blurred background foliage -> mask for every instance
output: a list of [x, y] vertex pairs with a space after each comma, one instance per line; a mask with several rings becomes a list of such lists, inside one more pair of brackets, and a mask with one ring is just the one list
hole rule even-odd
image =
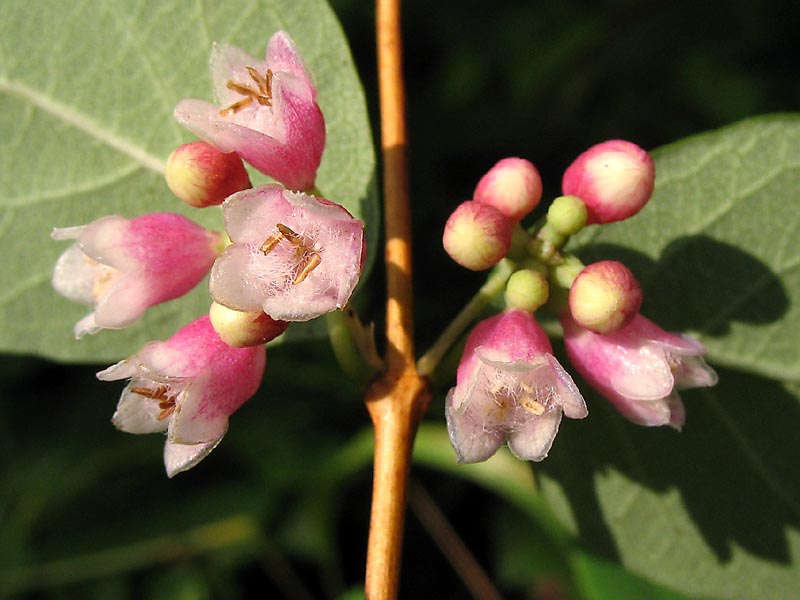
[[[170, 481], [163, 474], [160, 436], [130, 436], [114, 431], [109, 421], [119, 389], [94, 379], [97, 366], [61, 366], [28, 357], [5, 357], [0, 365], [0, 453], [0, 591], [3, 597], [26, 599], [230, 599], [256, 597], [311, 598], [358, 598], [363, 569], [371, 485], [369, 421], [356, 389], [342, 377], [327, 347], [288, 344], [273, 351], [261, 392], [234, 416], [225, 442], [199, 467]], [[613, 137], [627, 138], [649, 149], [756, 114], [799, 109], [800, 6], [794, 0], [675, 0], [533, 1], [412, 0], [405, 6], [405, 45], [409, 108], [411, 189], [414, 204], [418, 347], [424, 349], [481, 282], [483, 276], [458, 270], [446, 257], [439, 243], [442, 224], [455, 203], [468, 198], [479, 176], [502, 156], [524, 156], [541, 169], [547, 198], [558, 194], [562, 169], [588, 145]], [[684, 598], [624, 572], [599, 554], [590, 554], [570, 541], [544, 508], [513, 486], [530, 474], [530, 466], [497, 458], [496, 474], [481, 468], [455, 471], [442, 431], [442, 397], [450, 382], [442, 382], [421, 434], [405, 543], [402, 598], [471, 598], [466, 584], [433, 540], [462, 539], [506, 599]], [[373, 11], [368, 1], [334, 0], [333, 7], [344, 24], [375, 115]], [[379, 267], [360, 299], [365, 318], [380, 322], [382, 283]], [[480, 598], [496, 598], [485, 587]]]

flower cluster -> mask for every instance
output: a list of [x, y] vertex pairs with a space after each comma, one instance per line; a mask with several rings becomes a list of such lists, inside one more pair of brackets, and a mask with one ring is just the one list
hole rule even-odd
[[[69, 299], [92, 306], [92, 312], [75, 325], [75, 337], [131, 326], [153, 306], [185, 295], [210, 273], [210, 313], [185, 326], [164, 342], [150, 342], [134, 355], [97, 374], [101, 380], [128, 379], [112, 421], [119, 429], [133, 433], [167, 432], [164, 459], [169, 477], [193, 467], [216, 446], [226, 431], [229, 416], [257, 391], [267, 361], [265, 344], [284, 332], [291, 322], [306, 321], [345, 307], [358, 282], [365, 255], [363, 223], [338, 204], [311, 194], [325, 144], [325, 123], [316, 99], [316, 89], [290, 36], [280, 31], [270, 39], [263, 62], [232, 46], [213, 45], [210, 67], [217, 105], [198, 100], [184, 100], [175, 108], [175, 119], [205, 140], [176, 148], [166, 164], [165, 177], [170, 190], [190, 207], [221, 206], [226, 233], [208, 230], [179, 214], [158, 212], [128, 219], [116, 215], [103, 217], [87, 225], [54, 229], [52, 238], [76, 240], [57, 260], [53, 276], [54, 289]], [[278, 182], [253, 188], [242, 160]]]
[[553, 355], [551, 344], [534, 316], [540, 307], [556, 314], [562, 325], [567, 355], [578, 373], [601, 395], [609, 400], [625, 418], [644, 426], [669, 425], [679, 430], [687, 417], [677, 389], [715, 385], [718, 376], [702, 359], [706, 348], [691, 338], [667, 333], [639, 313], [643, 293], [632, 272], [620, 262], [608, 260], [586, 265], [563, 249], [570, 236], [591, 224], [606, 224], [636, 215], [650, 199], [655, 185], [655, 163], [643, 149], [627, 141], [612, 140], [594, 146], [578, 157], [567, 169], [562, 180], [562, 195], [553, 201], [544, 218], [528, 231], [519, 222], [538, 205], [543, 191], [538, 171], [530, 162], [519, 158], [502, 159], [479, 181], [472, 199], [458, 206], [447, 221], [443, 236], [443, 247], [458, 264], [474, 270], [486, 270], [505, 260], [512, 269], [505, 288], [506, 310], [477, 324], [469, 335], [457, 372], [456, 384], [448, 394], [445, 408], [450, 438], [460, 463], [487, 460], [504, 442], [517, 457], [538, 462], [548, 455], [562, 417], [584, 418], [588, 413], [584, 399], [572, 379]]

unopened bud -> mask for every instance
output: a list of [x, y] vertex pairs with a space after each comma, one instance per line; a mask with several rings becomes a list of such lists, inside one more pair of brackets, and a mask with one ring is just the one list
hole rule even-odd
[[206, 142], [201, 141], [183, 145], [174, 150], [167, 161], [165, 172], [166, 181], [171, 191], [180, 199], [190, 206], [201, 208], [220, 204], [231, 194], [252, 187], [246, 170], [240, 157], [234, 153], [223, 153], [214, 146]]
[[210, 307], [209, 314], [212, 326], [223, 341], [230, 346], [237, 347], [247, 347], [265, 344], [283, 333], [288, 326], [289, 322], [274, 320], [263, 312], [246, 312], [233, 310], [215, 302]]
[[562, 182], [562, 190], [565, 195], [576, 195], [585, 202], [588, 212], [588, 223], [608, 223], [627, 219], [640, 211], [651, 197], [653, 191], [655, 178], [655, 167], [652, 159], [647, 152], [635, 144], [622, 140], [611, 140], [594, 146], [579, 156], [566, 170]]
[[554, 200], [548, 210], [547, 217], [547, 223], [556, 231], [562, 235], [567, 236], [573, 235], [582, 229], [587, 224], [588, 212], [585, 204], [578, 196], [560, 196]]
[[459, 205], [447, 220], [443, 236], [443, 245], [447, 253], [459, 264], [471, 270], [485, 270], [497, 264], [508, 252], [512, 236], [512, 222], [502, 213], [492, 206], [474, 201], [467, 201]]
[[569, 307], [573, 318], [579, 325], [596, 333], [605, 334], [617, 331], [629, 323], [638, 312], [642, 301], [642, 292], [639, 284], [630, 270], [618, 261], [607, 260], [591, 264], [584, 268], [574, 281], [569, 294]]
[[533, 269], [522, 269], [513, 273], [506, 284], [505, 300], [508, 307], [524, 310], [532, 313], [547, 302], [549, 293], [548, 283], [545, 275]]
[[512, 157], [501, 160], [482, 177], [476, 187], [473, 198], [476, 201], [493, 206], [514, 222], [519, 221], [533, 210], [538, 204], [542, 196], [542, 184], [539, 172], [533, 164], [525, 159]]

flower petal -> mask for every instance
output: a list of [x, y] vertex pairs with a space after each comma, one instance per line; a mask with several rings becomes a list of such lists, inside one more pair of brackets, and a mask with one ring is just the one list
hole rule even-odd
[[457, 462], [462, 464], [484, 461], [493, 455], [505, 441], [505, 433], [500, 429], [490, 430], [485, 429], [481, 415], [477, 415], [468, 405], [465, 410], [457, 410], [453, 408], [453, 396], [455, 387], [447, 394], [445, 412], [450, 440], [456, 453]]
[[523, 460], [540, 461], [546, 457], [556, 436], [562, 416], [562, 411], [558, 408], [554, 408], [538, 416], [529, 419], [519, 428], [508, 434], [508, 447], [514, 455]]
[[222, 438], [222, 435], [217, 439], [209, 442], [198, 444], [183, 444], [167, 441], [164, 448], [164, 460], [167, 476], [171, 478], [180, 473], [190, 469], [196, 465], [208, 455], [218, 445]]

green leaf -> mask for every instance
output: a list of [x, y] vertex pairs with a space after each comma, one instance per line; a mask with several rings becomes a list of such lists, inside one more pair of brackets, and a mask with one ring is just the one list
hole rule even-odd
[[204, 284], [184, 298], [150, 310], [142, 322], [125, 331], [104, 332], [76, 343], [71, 334], [73, 324], [90, 310], [59, 297], [49, 286], [54, 261], [67, 245], [49, 240], [51, 227], [83, 224], [112, 212], [130, 217], [146, 212], [179, 211], [209, 227], [222, 227], [218, 209], [192, 210], [173, 198], [160, 175], [167, 156], [178, 145], [193, 138], [172, 119], [172, 108], [183, 98], [212, 98], [207, 62], [212, 41], [235, 44], [256, 56], [263, 55], [268, 37], [277, 29], [286, 29], [296, 41], [319, 87], [319, 102], [326, 117], [328, 143], [316, 184], [322, 193], [367, 222], [369, 246], [374, 249], [377, 232], [374, 175], [374, 155], [363, 93], [343, 33], [328, 5], [322, 0], [249, 1], [235, 0], [218, 3], [188, 3], [177, 0], [92, 0], [77, 4], [47, 0], [38, 3], [35, 11], [23, 0], [9, 0], [0, 7], [0, 186], [0, 252], [5, 256], [0, 267], [0, 349], [73, 361], [109, 361], [130, 354], [150, 339], [165, 339], [178, 327], [205, 312], [210, 301]]
[[591, 551], [623, 564], [632, 571], [683, 593], [711, 598], [758, 598], [762, 600], [786, 598], [786, 590], [800, 589], [800, 570], [796, 561], [800, 551], [800, 483], [796, 462], [796, 433], [800, 424], [800, 388], [729, 370], [722, 370], [717, 388], [681, 392], [689, 412], [686, 425], [680, 433], [669, 428], [645, 428], [627, 422], [596, 394], [585, 393], [591, 411], [587, 420], [568, 422], [561, 429], [550, 455], [538, 470], [542, 492], [555, 512]]
[[800, 200], [800, 115], [774, 115], [751, 119], [720, 130], [693, 137], [654, 151], [657, 169], [655, 196], [641, 213], [625, 222], [590, 228], [578, 239], [581, 255], [587, 259], [618, 258], [630, 266], [646, 291], [643, 312], [668, 330], [695, 332], [709, 349], [710, 361], [782, 379], [800, 380], [800, 258], [798, 204]]

